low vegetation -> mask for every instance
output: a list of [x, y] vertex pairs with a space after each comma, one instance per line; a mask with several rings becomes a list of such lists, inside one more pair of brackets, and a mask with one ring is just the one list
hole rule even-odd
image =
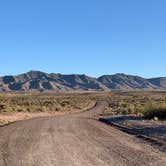
[[114, 95], [110, 95], [105, 98], [109, 104], [108, 108], [107, 108], [106, 112], [110, 112], [115, 115], [123, 114], [128, 115], [128, 114], [140, 116], [143, 116], [150, 119], [156, 117], [160, 119], [165, 119], [166, 117], [166, 93], [162, 92], [129, 92], [127, 93], [115, 93]]
[[143, 116], [152, 119], [156, 117], [160, 119], [166, 119], [166, 92], [121, 92], [113, 93], [108, 93], [82, 93], [60, 94], [0, 94], [0, 114], [2, 115], [15, 112], [18, 113], [40, 113], [38, 112], [45, 113], [55, 113], [59, 112], [68, 113], [84, 110], [88, 109], [93, 106], [92, 101], [108, 101], [108, 106], [105, 111], [107, 114], [108, 112], [114, 115], [129, 115]]
[[81, 110], [85, 109], [89, 106], [92, 101], [83, 95], [75, 94], [55, 95], [51, 94], [45, 95], [35, 95], [15, 94], [2, 94], [0, 97], [0, 112], [1, 114], [13, 112], [33, 112], [31, 113], [38, 112], [67, 112]]
[[145, 117], [145, 118], [152, 119], [157, 118], [163, 120], [165, 120], [166, 118], [166, 105], [151, 105], [147, 107], [145, 107], [145, 108], [143, 112], [143, 113]]

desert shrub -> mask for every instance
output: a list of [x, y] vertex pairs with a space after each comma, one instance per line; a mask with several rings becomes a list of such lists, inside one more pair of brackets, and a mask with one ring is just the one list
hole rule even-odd
[[151, 104], [147, 106], [146, 106], [144, 110], [143, 111], [144, 117], [150, 119], [154, 118], [155, 117], [159, 117], [157, 118], [164, 120], [162, 119], [166, 119], [166, 106], [162, 105], [155, 105]]

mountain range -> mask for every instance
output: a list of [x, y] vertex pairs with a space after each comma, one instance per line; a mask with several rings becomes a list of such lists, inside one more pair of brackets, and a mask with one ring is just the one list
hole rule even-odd
[[84, 75], [73, 74], [69, 75], [58, 74], [54, 73], [50, 73], [50, 74], [39, 71], [29, 71], [29, 72], [22, 74], [14, 76], [6, 76], [0, 77], [0, 92], [12, 92], [16, 91], [21, 92], [56, 92], [79, 91], [115, 91], [113, 90], [120, 91], [128, 91], [145, 90], [149, 91], [158, 90], [166, 90], [166, 77], [162, 77], [147, 79], [137, 76], [128, 75], [121, 73], [120, 73], [113, 75], [104, 75], [98, 78], [95, 78]]

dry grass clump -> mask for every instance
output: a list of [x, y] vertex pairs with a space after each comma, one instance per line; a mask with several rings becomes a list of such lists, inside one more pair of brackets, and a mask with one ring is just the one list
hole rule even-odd
[[8, 123], [8, 121], [3, 119], [0, 119], [0, 126]]

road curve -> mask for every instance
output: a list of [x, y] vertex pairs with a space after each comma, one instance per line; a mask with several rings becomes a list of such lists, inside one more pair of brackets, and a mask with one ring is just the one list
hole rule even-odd
[[105, 103], [98, 103], [95, 108], [79, 114], [53, 117], [40, 118], [24, 121], [17, 122], [0, 128], [0, 166], [103, 166], [165, 166], [166, 160], [166, 154], [159, 151], [148, 145], [142, 141], [134, 137], [102, 123], [94, 119], [95, 115], [103, 111], [106, 105]]

